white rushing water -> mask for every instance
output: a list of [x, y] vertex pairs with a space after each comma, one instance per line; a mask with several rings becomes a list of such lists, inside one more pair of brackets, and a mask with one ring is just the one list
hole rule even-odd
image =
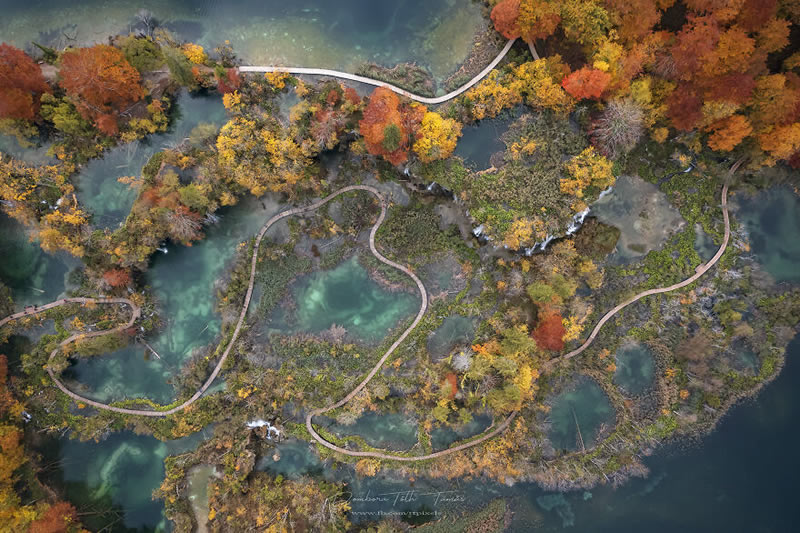
[[249, 429], [253, 429], [263, 427], [267, 427], [267, 438], [272, 440], [272, 436], [274, 432], [275, 437], [279, 437], [281, 433], [279, 429], [268, 422], [262, 419], [258, 419], [246, 423], [246, 425]]

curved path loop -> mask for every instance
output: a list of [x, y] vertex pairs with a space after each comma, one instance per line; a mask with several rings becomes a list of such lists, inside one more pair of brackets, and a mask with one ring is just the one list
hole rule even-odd
[[[308, 413], [305, 420], [307, 430], [318, 443], [336, 452], [355, 457], [370, 457], [407, 462], [428, 460], [454, 453], [477, 445], [503, 432], [517, 415], [516, 411], [496, 426], [492, 425], [487, 431], [475, 439], [444, 450], [421, 456], [403, 456], [374, 451], [359, 451], [347, 450], [327, 441], [313, 428], [312, 418], [344, 405], [362, 390], [377, 373], [389, 357], [419, 323], [427, 309], [427, 292], [420, 279], [409, 269], [384, 257], [375, 247], [375, 235], [385, 219], [387, 210], [386, 201], [377, 189], [363, 185], [354, 185], [343, 188], [308, 206], [294, 208], [278, 214], [269, 219], [261, 229], [256, 239], [251, 262], [250, 278], [246, 295], [234, 332], [220, 359], [207, 380], [193, 396], [179, 405], [168, 410], [158, 411], [120, 408], [97, 402], [74, 393], [64, 386], [48, 366], [47, 371], [59, 389], [75, 400], [92, 406], [96, 408], [120, 413], [154, 417], [164, 417], [189, 407], [204, 393], [217, 377], [243, 327], [253, 292], [260, 244], [267, 231], [277, 222], [287, 217], [315, 210], [344, 193], [357, 190], [368, 191], [380, 201], [381, 212], [370, 233], [369, 244], [371, 253], [382, 262], [405, 273], [416, 283], [422, 299], [420, 308], [413, 322], [389, 348], [360, 383], [342, 399], [327, 406], [315, 409]], [[697, 267], [695, 274], [683, 281], [663, 288], [651, 289], [635, 295], [606, 313], [599, 321], [586, 341], [578, 348], [547, 363], [548, 367], [559, 361], [571, 359], [586, 350], [594, 341], [601, 328], [622, 309], [647, 296], [674, 291], [690, 284], [698, 279], [717, 263], [727, 248], [730, 237], [730, 226], [727, 204], [728, 183], [724, 183], [721, 196], [721, 204], [725, 228], [722, 244], [710, 261]], [[82, 334], [75, 334], [63, 341], [50, 353], [50, 361], [63, 346], [77, 339], [98, 336], [132, 327], [141, 314], [140, 308], [127, 298], [66, 298], [38, 307], [28, 307], [23, 311], [0, 320], [0, 327], [13, 320], [32, 315], [66, 304], [125, 304], [132, 308], [131, 318], [128, 322], [113, 329]], [[741, 163], [737, 162], [728, 174], [733, 174]]]
[[390, 83], [340, 71], [320, 68], [294, 67], [268, 66], [239, 66], [239, 72], [243, 73], [247, 72], [258, 73], [285, 72], [291, 74], [317, 75], [334, 77], [358, 82], [380, 87], [385, 87], [412, 100], [427, 104], [439, 104], [450, 100], [465, 92], [485, 77], [506, 55], [517, 39], [511, 39], [488, 66], [462, 86], [444, 95], [436, 97], [426, 97], [417, 95]]
[[[606, 323], [624, 308], [647, 296], [670, 292], [685, 287], [698, 279], [717, 263], [726, 250], [730, 239], [730, 224], [727, 203], [728, 183], [726, 180], [721, 193], [721, 205], [724, 223], [724, 234], [722, 243], [716, 253], [707, 263], [699, 265], [692, 276], [682, 281], [666, 287], [650, 289], [637, 294], [621, 303], [606, 313], [598, 322], [585, 342], [573, 351], [548, 361], [547, 368], [563, 360], [568, 360], [578, 355], [587, 349], [594, 341], [599, 332]], [[729, 171], [729, 177], [737, 170], [743, 160], [738, 160]]]
[[[161, 411], [115, 407], [82, 396], [70, 390], [60, 381], [51, 368], [46, 368], [57, 387], [74, 400], [100, 409], [125, 414], [155, 417], [165, 417], [185, 409], [199, 399], [215, 380], [231, 351], [243, 327], [253, 292], [260, 245], [266, 233], [275, 223], [287, 217], [316, 210], [342, 194], [357, 190], [369, 192], [380, 201], [381, 212], [370, 233], [369, 240], [370, 251], [378, 260], [408, 275], [416, 284], [421, 296], [420, 308], [413, 322], [389, 348], [361, 382], [351, 392], [338, 402], [310, 411], [306, 417], [306, 427], [314, 439], [324, 446], [347, 455], [373, 457], [403, 461], [421, 461], [453, 453], [479, 444], [495, 436], [506, 429], [517, 413], [511, 415], [495, 428], [493, 423], [489, 430], [476, 439], [429, 455], [409, 457], [375, 452], [365, 452], [345, 450], [327, 441], [317, 433], [312, 424], [312, 418], [344, 405], [363, 389], [375, 375], [389, 357], [421, 321], [428, 307], [427, 292], [422, 282], [410, 269], [383, 256], [375, 247], [375, 237], [387, 214], [387, 204], [380, 192], [373, 187], [364, 185], [351, 185], [343, 188], [308, 206], [293, 208], [275, 215], [266, 222], [257, 236], [251, 260], [250, 278], [246, 295], [236, 326], [229, 342], [210, 376], [192, 397], [177, 406]], [[141, 314], [141, 309], [128, 298], [66, 298], [41, 306], [29, 306], [20, 312], [0, 320], [0, 327], [13, 320], [38, 314], [49, 309], [69, 304], [125, 304], [132, 308], [130, 321], [111, 329], [87, 333], [77, 333], [62, 341], [50, 354], [48, 362], [66, 345], [80, 338], [88, 338], [126, 330], [132, 327]]]

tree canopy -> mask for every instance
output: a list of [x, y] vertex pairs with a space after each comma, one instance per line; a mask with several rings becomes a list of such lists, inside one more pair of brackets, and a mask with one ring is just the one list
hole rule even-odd
[[92, 120], [99, 130], [110, 135], [117, 133], [119, 116], [144, 97], [145, 92], [140, 83], [141, 79], [139, 72], [130, 64], [120, 50], [108, 45], [96, 45], [92, 47], [69, 50], [61, 56], [61, 67], [59, 73], [59, 83], [65, 90], [78, 111], [86, 118]]
[[44, 93], [50, 92], [50, 88], [46, 82], [38, 65], [26, 54], [21, 50], [3, 42], [0, 46], [0, 118], [30, 120], [34, 119], [39, 107], [40, 96]]

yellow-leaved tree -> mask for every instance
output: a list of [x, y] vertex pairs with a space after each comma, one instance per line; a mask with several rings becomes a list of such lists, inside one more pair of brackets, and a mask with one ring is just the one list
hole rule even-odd
[[417, 133], [418, 137], [413, 146], [414, 150], [422, 162], [429, 162], [449, 157], [455, 148], [461, 133], [461, 124], [453, 119], [446, 119], [436, 112], [426, 112], [422, 119], [421, 126]]
[[565, 169], [569, 177], [560, 179], [560, 189], [562, 193], [576, 196], [582, 198], [587, 187], [595, 187], [599, 189], [604, 189], [614, 184], [615, 179], [612, 172], [612, 164], [607, 158], [600, 154], [592, 147], [588, 147], [565, 164]]

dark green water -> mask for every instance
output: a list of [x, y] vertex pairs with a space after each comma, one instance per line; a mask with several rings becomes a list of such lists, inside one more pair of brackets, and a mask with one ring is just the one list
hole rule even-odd
[[498, 152], [503, 152], [506, 147], [501, 137], [508, 129], [511, 124], [519, 115], [519, 111], [509, 111], [497, 117], [483, 120], [474, 125], [463, 127], [462, 135], [455, 150], [454, 155], [461, 157], [467, 165], [477, 170], [482, 170], [491, 167], [491, 156]]
[[455, 315], [446, 318], [438, 328], [432, 333], [427, 342], [426, 346], [429, 353], [433, 358], [441, 358], [449, 355], [451, 351], [458, 346], [468, 344], [472, 341], [475, 331], [475, 324], [473, 319], [459, 315]]
[[749, 234], [751, 249], [765, 269], [778, 281], [800, 281], [800, 198], [788, 187], [776, 187], [751, 197], [737, 194], [734, 200], [734, 209], [736, 217], [745, 227]]
[[31, 232], [21, 224], [1, 211], [0, 212], [0, 279], [11, 288], [16, 309], [21, 309], [27, 305], [46, 303], [57, 299], [65, 290], [69, 271], [80, 265], [80, 261], [66, 253], [48, 254], [43, 251], [37, 242], [30, 239]]
[[676, 208], [672, 206], [664, 193], [656, 186], [637, 177], [621, 176], [616, 180], [613, 190], [590, 206], [592, 214], [601, 222], [617, 227], [621, 233], [615, 252], [609, 259], [615, 262], [628, 262], [643, 258], [649, 251], [660, 249], [669, 237], [684, 226], [685, 222]]
[[431, 445], [434, 450], [440, 450], [450, 447], [454, 443], [469, 438], [485, 431], [491, 424], [493, 419], [488, 415], [478, 415], [473, 417], [471, 421], [456, 428], [444, 427], [440, 428], [436, 428], [431, 431]]
[[579, 378], [576, 382], [560, 393], [552, 401], [548, 419], [551, 425], [547, 435], [556, 449], [574, 450], [581, 449], [580, 436], [586, 449], [590, 448], [599, 432], [603, 426], [609, 429], [613, 427], [615, 419], [614, 410], [605, 394], [596, 382], [587, 378]]
[[370, 445], [374, 447], [391, 450], [407, 450], [418, 442], [416, 421], [400, 413], [386, 413], [366, 412], [357, 419], [354, 424], [346, 425], [336, 423], [329, 419], [320, 419], [319, 423], [340, 436], [356, 435], [361, 437]]
[[293, 440], [288, 440], [277, 445], [272, 453], [258, 460], [255, 469], [270, 472], [276, 475], [281, 475], [288, 479], [298, 479], [304, 475], [323, 474], [323, 466], [317, 455], [312, 451], [312, 447], [308, 442]]

